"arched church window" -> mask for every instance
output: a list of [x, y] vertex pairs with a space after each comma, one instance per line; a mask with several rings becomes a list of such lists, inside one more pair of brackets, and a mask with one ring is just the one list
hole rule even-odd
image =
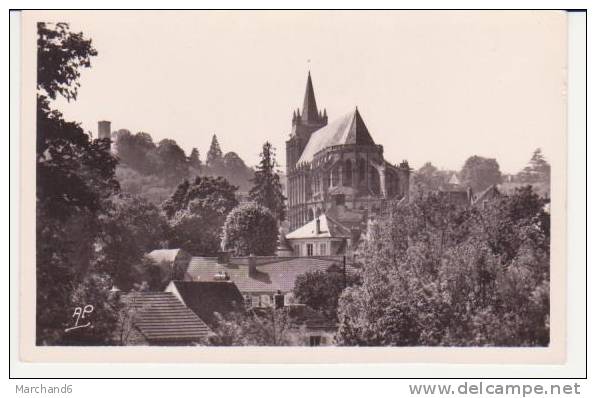
[[346, 186], [352, 186], [352, 164], [351, 160], [347, 159], [344, 164], [343, 169], [343, 185]]
[[374, 194], [379, 194], [380, 192], [380, 176], [376, 168], [372, 167], [370, 169], [369, 181], [369, 185], [371, 190]]
[[337, 166], [335, 166], [332, 171], [331, 176], [331, 186], [338, 186], [339, 182], [339, 167]]
[[312, 221], [314, 218], [314, 214], [312, 208], [308, 210], [308, 221]]
[[366, 163], [364, 159], [360, 158], [358, 161], [358, 169], [359, 181], [363, 181], [365, 179], [366, 173]]

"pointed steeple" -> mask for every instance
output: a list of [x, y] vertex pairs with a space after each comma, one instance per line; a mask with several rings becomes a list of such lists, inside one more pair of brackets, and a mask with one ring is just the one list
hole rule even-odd
[[317, 107], [314, 92], [310, 71], [309, 70], [308, 75], [307, 82], [302, 112], [302, 120], [306, 122], [315, 122], [319, 120]]

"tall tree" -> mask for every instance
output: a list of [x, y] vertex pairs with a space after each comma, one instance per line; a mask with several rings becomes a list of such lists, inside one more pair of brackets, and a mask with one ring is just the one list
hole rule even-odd
[[265, 256], [269, 256], [274, 255], [277, 244], [278, 233], [276, 220], [272, 214], [267, 208], [255, 203], [246, 203], [235, 208], [228, 215], [224, 224], [222, 244], [225, 250], [232, 250], [238, 256], [258, 255]]
[[472, 156], [467, 159], [460, 173], [460, 177], [462, 184], [466, 185], [472, 188], [473, 191], [477, 193], [495, 184], [499, 184], [502, 180], [502, 176], [500, 170], [499, 165], [495, 159], [481, 157], [479, 156]]
[[[85, 39], [81, 33], [72, 33], [67, 23], [54, 24], [38, 23], [37, 116], [37, 222], [36, 249], [37, 307], [36, 328], [38, 344], [67, 344], [70, 337], [63, 331], [71, 325], [73, 310], [78, 304], [78, 297], [86, 296], [97, 309], [105, 305], [107, 283], [97, 283], [89, 281], [106, 281], [106, 275], [93, 267], [93, 260], [96, 254], [94, 244], [100, 229], [98, 217], [104, 210], [106, 199], [120, 188], [114, 176], [116, 160], [110, 153], [110, 140], [91, 140], [78, 123], [65, 121], [61, 113], [50, 108], [50, 101], [60, 96], [68, 100], [75, 100], [78, 94], [80, 69], [90, 67], [90, 59], [97, 54], [89, 39]], [[109, 339], [109, 336], [97, 336], [99, 330], [106, 332], [110, 329], [110, 319], [99, 317], [93, 337], [89, 335], [78, 336], [78, 342], [89, 338], [88, 342]]]
[[227, 215], [238, 203], [235, 195], [237, 187], [230, 184], [224, 178], [203, 177], [199, 176], [191, 183], [185, 181], [180, 184], [171, 197], [162, 204], [162, 208], [169, 219], [170, 231], [169, 243], [171, 247], [181, 248], [194, 255], [215, 255], [220, 248], [221, 230]]
[[277, 164], [275, 158], [275, 150], [269, 142], [264, 143], [260, 157], [261, 159], [253, 180], [254, 185], [249, 194], [249, 198], [259, 204], [269, 209], [274, 215], [279, 222], [285, 220], [285, 198], [283, 194], [279, 175], [276, 171]]
[[217, 138], [214, 133], [212, 140], [209, 150], [207, 154], [206, 162], [206, 166], [214, 170], [218, 170], [222, 167], [223, 163], [223, 153], [221, 149]]
[[133, 287], [134, 283], [141, 283], [136, 278], [136, 268], [142, 263], [144, 254], [154, 249], [162, 247], [162, 243], [166, 240], [167, 226], [166, 219], [155, 205], [142, 198], [126, 194], [120, 194], [112, 197], [108, 205], [105, 213], [100, 220], [101, 231], [96, 241], [96, 250], [98, 254], [96, 260], [97, 266], [108, 274], [119, 289], [126, 291]]
[[550, 176], [551, 168], [549, 164], [544, 157], [540, 148], [539, 148], [534, 151], [532, 156], [528, 164], [517, 176], [517, 181], [525, 183], [534, 183], [539, 182], [546, 183], [550, 183]]
[[166, 178], [173, 179], [180, 181], [188, 177], [188, 168], [187, 159], [183, 149], [179, 147], [175, 140], [169, 139], [163, 139], [158, 143], [157, 150], [157, 155], [159, 156], [162, 166], [160, 174]]
[[193, 147], [190, 154], [188, 158], [189, 165], [197, 170], [200, 170], [202, 165], [198, 149]]

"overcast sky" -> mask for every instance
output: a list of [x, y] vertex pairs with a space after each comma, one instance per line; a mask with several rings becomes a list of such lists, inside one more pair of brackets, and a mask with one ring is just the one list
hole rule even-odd
[[174, 138], [187, 153], [196, 146], [204, 159], [213, 133], [217, 133], [223, 152], [236, 151], [250, 166], [257, 163], [261, 144], [267, 139], [277, 147], [279, 164], [285, 165], [285, 141], [290, 133], [292, 111], [302, 105], [307, 73], [310, 68], [318, 106], [326, 108], [331, 122], [357, 106], [375, 142], [384, 146], [386, 159], [395, 164], [406, 158], [415, 169], [428, 160], [440, 168], [459, 169], [467, 157], [475, 155], [497, 158], [503, 172], [516, 172], [526, 164], [535, 148], [541, 147], [547, 157], [554, 151], [552, 138], [565, 133], [566, 33], [565, 14], [554, 12], [359, 12], [162, 12], [60, 13], [57, 19], [71, 23], [71, 28], [91, 38], [99, 55], [92, 60], [92, 68], [83, 72], [78, 100], [69, 104], [60, 100], [56, 105], [69, 120], [77, 120], [96, 137], [98, 120], [111, 120], [113, 129], [150, 132], [156, 142], [164, 138]]

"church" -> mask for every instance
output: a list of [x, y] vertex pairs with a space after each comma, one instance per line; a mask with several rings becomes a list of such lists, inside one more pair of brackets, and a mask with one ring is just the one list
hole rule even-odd
[[389, 200], [407, 200], [409, 188], [410, 168], [406, 160], [397, 165], [386, 161], [383, 154], [383, 146], [375, 143], [357, 107], [345, 115], [329, 123], [326, 108], [322, 112], [317, 106], [311, 75], [309, 71], [308, 75], [302, 110], [295, 110], [292, 119], [292, 128], [290, 136], [286, 143], [287, 209], [290, 233], [285, 237], [291, 240], [293, 231], [313, 223], [325, 214], [325, 222], [340, 225], [347, 235], [354, 235], [355, 230], [361, 230], [369, 219], [383, 211]]

